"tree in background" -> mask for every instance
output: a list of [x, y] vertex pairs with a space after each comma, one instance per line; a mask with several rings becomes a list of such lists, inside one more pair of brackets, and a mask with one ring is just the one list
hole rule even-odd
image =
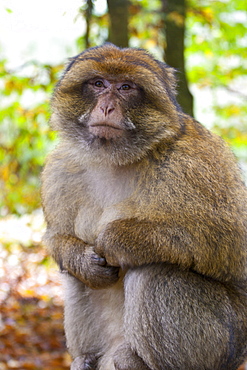
[[109, 25], [109, 33], [108, 40], [114, 44], [121, 47], [128, 47], [129, 43], [128, 20], [128, 12], [129, 0], [107, 0], [109, 16], [110, 20]]
[[178, 94], [177, 99], [179, 103], [185, 112], [193, 116], [193, 99], [192, 95], [189, 90], [188, 85], [186, 73], [185, 62], [185, 51], [184, 53], [185, 45], [185, 27], [186, 9], [186, 5], [185, 0], [162, 0], [162, 8], [164, 16], [164, 25], [166, 42], [165, 47], [165, 60], [167, 64], [175, 68], [178, 72], [177, 77], [179, 82], [178, 85]]

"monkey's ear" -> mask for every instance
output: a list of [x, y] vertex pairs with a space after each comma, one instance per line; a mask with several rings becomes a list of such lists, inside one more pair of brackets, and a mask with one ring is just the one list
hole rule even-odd
[[172, 91], [176, 96], [177, 93], [177, 89], [176, 91], [177, 86], [177, 82], [176, 75], [177, 71], [173, 68], [169, 66], [166, 65], [166, 71], [168, 75], [168, 78], [170, 82], [170, 84]]
[[176, 69], [173, 68], [166, 64], [167, 63], [161, 62], [159, 60], [159, 64], [161, 68], [164, 73], [166, 81], [166, 82], [169, 86], [172, 92], [176, 97], [177, 93], [177, 89], [176, 91], [177, 86], [177, 82], [176, 75], [177, 72]]

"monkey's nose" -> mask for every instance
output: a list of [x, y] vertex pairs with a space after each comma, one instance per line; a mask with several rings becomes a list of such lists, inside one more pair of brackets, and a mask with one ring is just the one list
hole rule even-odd
[[105, 116], [106, 117], [110, 115], [115, 109], [115, 108], [112, 104], [108, 104], [106, 105], [102, 105], [101, 104], [100, 109]]

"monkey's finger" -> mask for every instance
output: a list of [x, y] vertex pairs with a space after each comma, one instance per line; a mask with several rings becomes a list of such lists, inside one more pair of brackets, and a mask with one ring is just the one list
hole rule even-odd
[[94, 253], [94, 254], [91, 255], [91, 261], [96, 264], [102, 266], [106, 266], [106, 262], [107, 263], [105, 258], [104, 257], [100, 257], [100, 256]]

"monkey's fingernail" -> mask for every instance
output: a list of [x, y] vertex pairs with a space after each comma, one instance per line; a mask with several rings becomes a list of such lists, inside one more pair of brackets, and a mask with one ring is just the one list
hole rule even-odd
[[96, 263], [102, 266], [105, 266], [106, 265], [106, 261], [104, 257], [100, 257], [95, 255], [96, 256], [92, 256], [92, 260]]
[[99, 258], [98, 261], [99, 264], [103, 266], [107, 265], [106, 264], [106, 262], [105, 258]]

